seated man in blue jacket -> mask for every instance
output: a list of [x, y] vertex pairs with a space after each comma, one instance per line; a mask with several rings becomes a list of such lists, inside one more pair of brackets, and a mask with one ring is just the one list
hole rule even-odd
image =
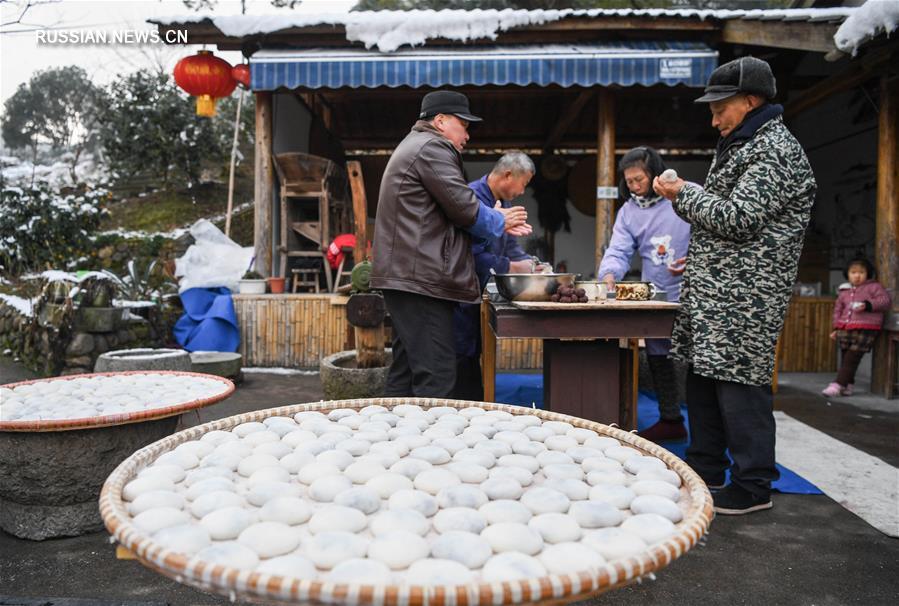
[[[479, 359], [481, 348], [479, 305], [461, 303], [455, 308], [453, 322], [457, 368], [454, 398], [479, 401], [483, 399], [483, 384]], [[523, 194], [535, 171], [534, 163], [524, 152], [510, 150], [499, 159], [489, 174], [469, 184], [481, 204], [491, 208], [499, 206], [506, 208], [511, 207], [511, 201]], [[498, 238], [489, 240], [473, 238], [472, 248], [479, 284], [482, 291], [490, 278], [492, 268], [497, 274], [512, 273], [533, 273], [535, 269], [533, 260], [519, 245], [515, 236], [505, 233]]]

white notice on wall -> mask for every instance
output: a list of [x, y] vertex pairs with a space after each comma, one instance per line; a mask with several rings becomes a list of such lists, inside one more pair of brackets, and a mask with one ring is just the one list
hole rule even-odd
[[689, 78], [692, 73], [692, 58], [663, 58], [659, 60], [659, 77], [663, 79], [672, 78]]
[[613, 186], [614, 187], [604, 186], [598, 186], [597, 189], [596, 198], [600, 200], [605, 199], [617, 199], [618, 195], [618, 188]]

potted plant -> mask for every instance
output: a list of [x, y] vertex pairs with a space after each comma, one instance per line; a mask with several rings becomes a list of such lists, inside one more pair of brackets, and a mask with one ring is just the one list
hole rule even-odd
[[265, 294], [266, 282], [263, 276], [254, 270], [248, 270], [239, 281], [238, 285], [240, 294]]
[[268, 283], [270, 292], [273, 294], [280, 294], [284, 293], [285, 289], [285, 277], [270, 277], [265, 281]]

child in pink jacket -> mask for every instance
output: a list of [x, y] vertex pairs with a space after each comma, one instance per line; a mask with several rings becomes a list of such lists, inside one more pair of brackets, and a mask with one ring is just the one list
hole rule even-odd
[[856, 258], [849, 262], [844, 274], [849, 280], [850, 287], [839, 292], [835, 305], [833, 319], [833, 331], [829, 337], [838, 341], [841, 352], [841, 364], [835, 382], [830, 383], [822, 392], [827, 397], [847, 396], [852, 394], [856, 369], [865, 353], [870, 350], [883, 324], [883, 314], [890, 309], [891, 302], [889, 294], [876, 280], [873, 266], [866, 258]]

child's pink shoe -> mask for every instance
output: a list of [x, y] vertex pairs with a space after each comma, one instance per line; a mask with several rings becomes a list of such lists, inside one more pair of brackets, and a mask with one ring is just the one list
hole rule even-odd
[[843, 387], [835, 382], [831, 382], [821, 393], [827, 397], [838, 397], [843, 395]]
[[841, 394], [844, 396], [852, 396], [853, 392], [854, 384], [848, 384], [847, 386], [841, 389]]

